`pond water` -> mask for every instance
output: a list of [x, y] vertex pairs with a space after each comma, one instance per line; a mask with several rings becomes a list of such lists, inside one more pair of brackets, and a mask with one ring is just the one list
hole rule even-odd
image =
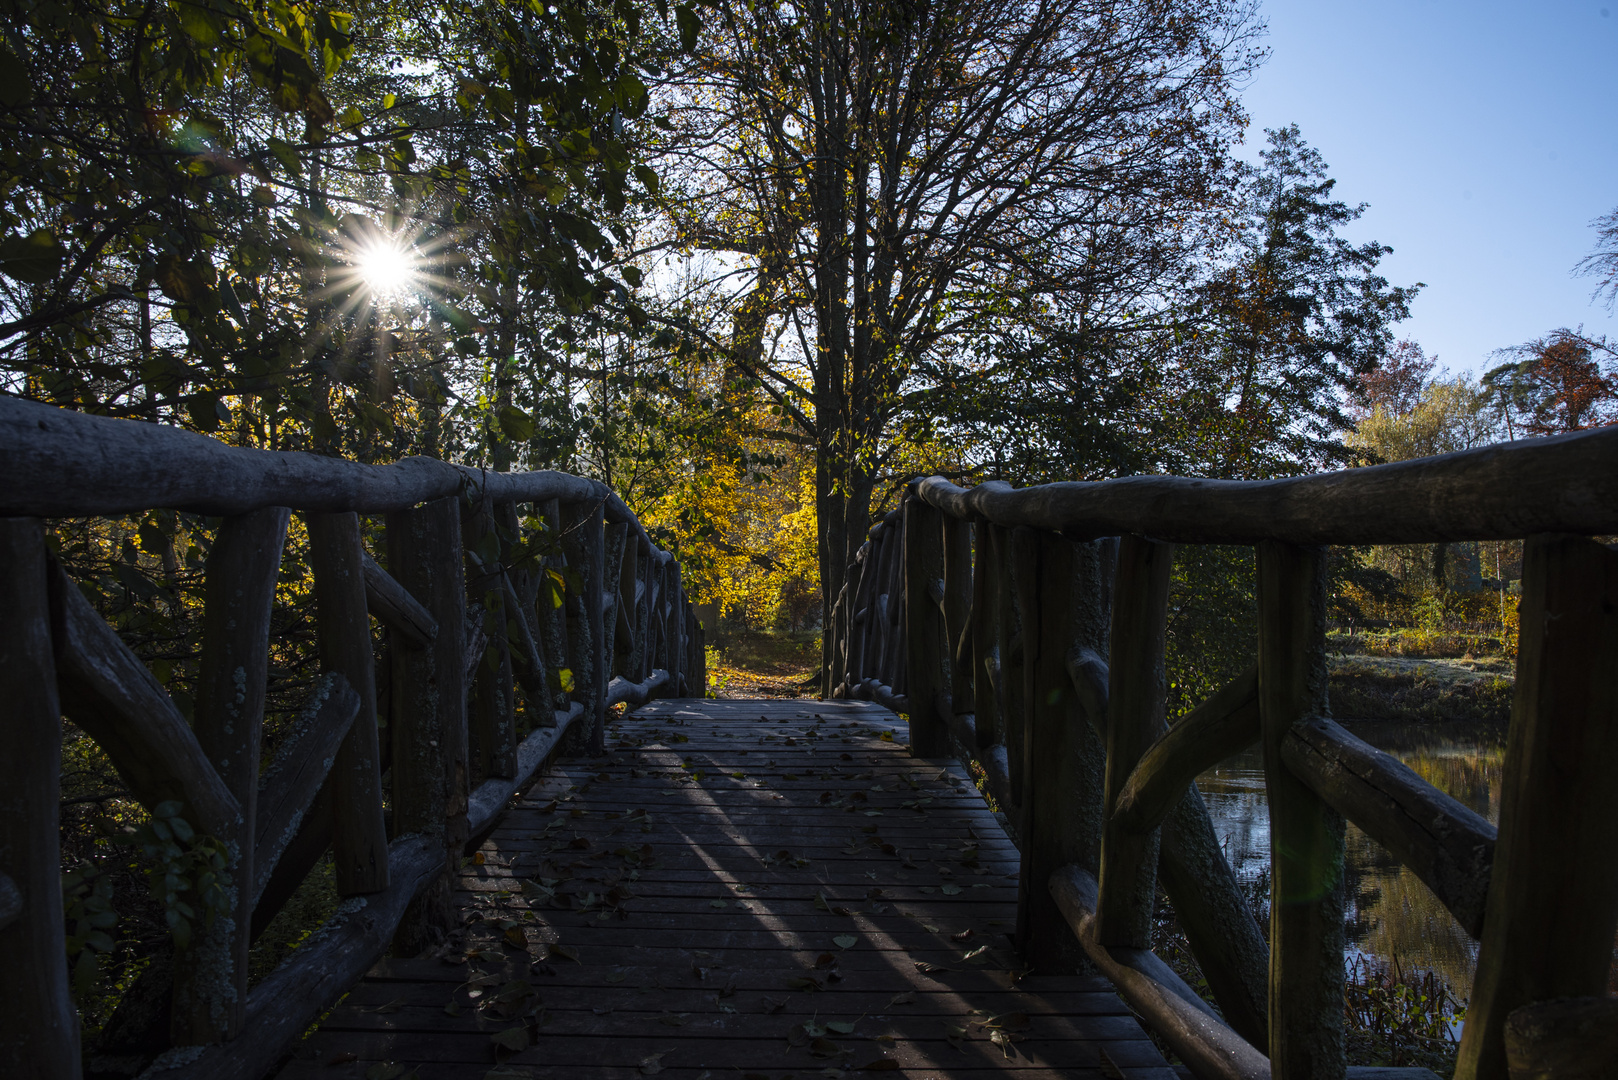
[[[1346, 840], [1347, 928], [1351, 956], [1355, 950], [1384, 961], [1396, 961], [1405, 970], [1431, 970], [1443, 978], [1460, 1001], [1468, 999], [1477, 946], [1414, 873], [1397, 863], [1383, 848], [1350, 823]], [[1426, 780], [1497, 824], [1504, 759], [1505, 729], [1480, 729], [1479, 725], [1407, 724], [1362, 721], [1343, 724], [1355, 735], [1399, 758]], [[1256, 747], [1226, 761], [1197, 779], [1217, 831], [1239, 879], [1250, 883], [1267, 874], [1269, 863], [1268, 819], [1261, 754]]]

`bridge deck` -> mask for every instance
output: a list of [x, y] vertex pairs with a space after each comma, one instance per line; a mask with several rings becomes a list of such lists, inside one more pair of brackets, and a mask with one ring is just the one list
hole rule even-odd
[[1076, 977], [1022, 977], [1007, 938], [1015, 917], [1017, 854], [958, 764], [907, 756], [903, 721], [862, 701], [658, 701], [609, 726], [606, 760], [565, 760], [506, 815], [452, 893], [460, 927], [439, 958], [384, 961], [302, 1043], [283, 1078], [514, 1077], [631, 1080], [662, 1073], [663, 1080], [782, 1080], [869, 1070], [921, 1077], [1124, 1077], [1165, 1080], [1175, 1076], [1105, 980]]

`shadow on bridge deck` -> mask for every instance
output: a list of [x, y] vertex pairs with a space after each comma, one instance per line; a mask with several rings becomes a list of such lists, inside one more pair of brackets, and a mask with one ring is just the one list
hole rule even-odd
[[1107, 983], [1100, 978], [1039, 976], [1020, 979], [1009, 937], [1015, 918], [1017, 852], [957, 763], [908, 757], [902, 720], [863, 701], [664, 700], [611, 724], [606, 759], [564, 761], [508, 813], [463, 871], [454, 898], [460, 928], [436, 956], [380, 963], [300, 1046], [283, 1080], [499, 1077], [697, 1080], [787, 1080], [875, 1071], [966, 1080], [992, 1073], [1168, 1079], [1175, 1076]]

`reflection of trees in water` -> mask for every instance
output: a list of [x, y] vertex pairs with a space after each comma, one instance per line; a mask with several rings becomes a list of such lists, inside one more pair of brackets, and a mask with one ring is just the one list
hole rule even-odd
[[[1405, 971], [1436, 971], [1462, 1001], [1469, 995], [1476, 946], [1417, 876], [1359, 830], [1350, 825], [1346, 845], [1347, 933], [1352, 947], [1387, 962], [1396, 958]], [[1421, 777], [1491, 820], [1497, 822], [1504, 757], [1503, 740], [1470, 728], [1449, 731], [1436, 726], [1354, 724], [1353, 733], [1397, 756]], [[1217, 833], [1239, 878], [1250, 882], [1269, 867], [1269, 828], [1261, 754], [1255, 748], [1228, 760], [1198, 779]]]

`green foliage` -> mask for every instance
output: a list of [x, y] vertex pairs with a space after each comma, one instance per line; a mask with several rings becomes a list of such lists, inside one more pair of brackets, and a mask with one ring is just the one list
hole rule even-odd
[[165, 919], [178, 949], [188, 948], [195, 924], [210, 925], [215, 917], [229, 911], [232, 880], [228, 870], [231, 860], [227, 847], [215, 837], [197, 834], [182, 813], [184, 804], [168, 800], [153, 808], [150, 820], [132, 831], [131, 838], [149, 864], [146, 874], [151, 890], [163, 906]]
[[1166, 660], [1168, 676], [1167, 712], [1171, 720], [1195, 707], [1256, 661], [1257, 621], [1255, 563], [1252, 548], [1208, 545], [1183, 545], [1176, 547], [1170, 592]]
[[83, 999], [95, 989], [100, 973], [98, 958], [113, 953], [115, 942], [109, 932], [117, 927], [119, 916], [113, 905], [113, 883], [108, 876], [98, 873], [88, 861], [62, 873], [62, 883], [65, 923], [68, 928], [66, 949], [71, 971], [75, 999]]

